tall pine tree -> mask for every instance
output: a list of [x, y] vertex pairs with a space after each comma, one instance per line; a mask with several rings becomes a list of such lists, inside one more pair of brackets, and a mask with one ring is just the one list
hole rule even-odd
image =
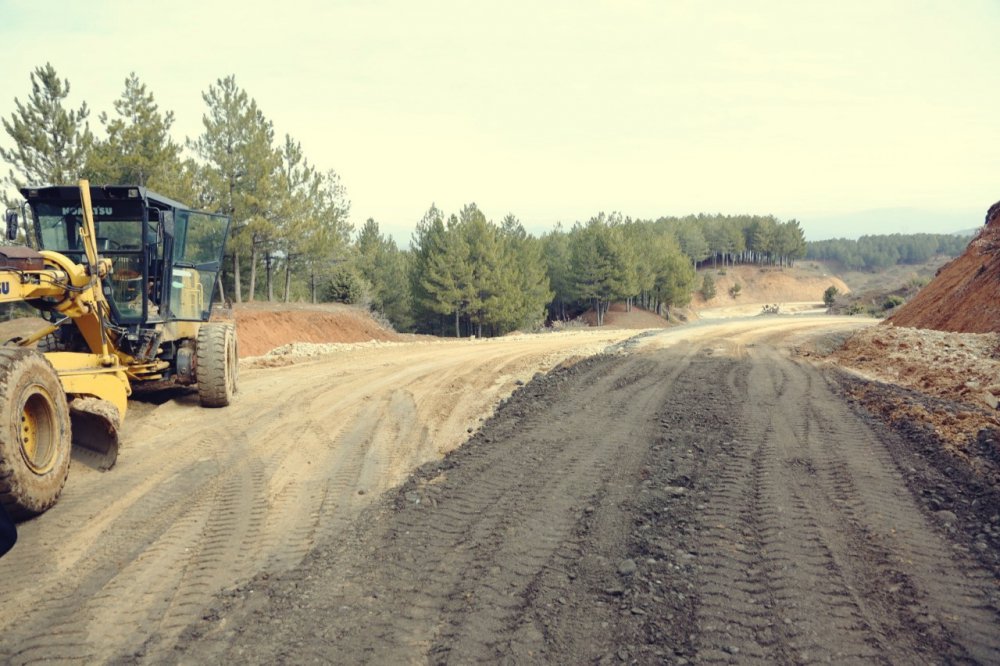
[[171, 139], [170, 132], [174, 119], [173, 111], [161, 112], [152, 94], [133, 72], [125, 79], [125, 88], [120, 98], [113, 103], [116, 115], [112, 117], [102, 112], [99, 117], [107, 136], [104, 140], [96, 140], [86, 162], [86, 172], [92, 182], [111, 184], [137, 184], [193, 205], [198, 192], [192, 188], [196, 177], [190, 171], [197, 168], [190, 162], [184, 162], [181, 158], [182, 147]]
[[0, 148], [0, 157], [12, 166], [4, 180], [6, 185], [18, 188], [30, 185], [65, 184], [73, 183], [83, 174], [87, 153], [93, 141], [88, 122], [89, 110], [85, 102], [76, 109], [67, 109], [64, 103], [70, 92], [70, 85], [67, 79], [60, 79], [55, 68], [49, 63], [32, 71], [30, 78], [32, 90], [26, 102], [14, 99], [16, 109], [9, 119], [3, 119], [2, 126], [13, 142], [13, 148]]
[[280, 154], [273, 147], [273, 124], [266, 119], [254, 100], [236, 84], [235, 77], [231, 75], [212, 84], [202, 96], [209, 110], [203, 118], [204, 132], [188, 145], [206, 162], [203, 173], [206, 198], [218, 210], [229, 214], [234, 218], [228, 247], [232, 253], [235, 300], [240, 303], [243, 299], [241, 256], [250, 261], [249, 299], [253, 299], [255, 289], [256, 261], [261, 239], [269, 235], [273, 225], [274, 184], [281, 162]]

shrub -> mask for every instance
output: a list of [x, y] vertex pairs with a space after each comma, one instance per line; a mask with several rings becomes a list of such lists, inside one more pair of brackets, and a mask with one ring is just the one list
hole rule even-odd
[[738, 297], [741, 292], [742, 288], [740, 283], [736, 283], [730, 287], [729, 291], [729, 295], [734, 299]]
[[859, 303], [854, 303], [847, 309], [846, 314], [851, 315], [856, 315], [861, 314], [865, 312], [865, 308]]
[[364, 279], [353, 268], [346, 266], [337, 266], [331, 273], [323, 291], [324, 300], [349, 304], [367, 305], [370, 298], [370, 288]]
[[714, 297], [717, 293], [714, 279], [708, 274], [704, 274], [702, 285], [700, 292], [704, 300], [708, 301]]
[[834, 304], [839, 291], [836, 287], [831, 285], [829, 288], [827, 288], [823, 295], [823, 302], [826, 307], [832, 307]]
[[883, 303], [883, 310], [888, 310], [903, 304], [905, 302], [903, 297], [895, 294], [892, 294], [887, 297]]

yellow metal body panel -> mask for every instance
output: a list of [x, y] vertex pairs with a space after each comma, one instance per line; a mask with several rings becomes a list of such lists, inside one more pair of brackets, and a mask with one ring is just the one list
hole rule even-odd
[[193, 339], [197, 338], [199, 328], [203, 322], [191, 321], [171, 321], [163, 325], [163, 341], [170, 341], [188, 338]]
[[100, 355], [71, 352], [49, 352], [44, 355], [55, 369], [67, 394], [93, 396], [111, 403], [118, 409], [120, 418], [124, 419], [127, 408], [127, 399], [131, 392], [131, 388], [125, 370], [122, 366], [103, 366]]
[[111, 342], [101, 320], [101, 311], [108, 307], [100, 289], [100, 281], [97, 277], [87, 274], [85, 266], [78, 265], [64, 255], [49, 251], [40, 251], [48, 268], [36, 271], [0, 270], [0, 303], [21, 302], [44, 298], [53, 299], [52, 308], [63, 315], [73, 319], [91, 350], [101, 355], [108, 366], [115, 363], [108, 351]]
[[175, 268], [173, 274], [173, 282], [171, 286], [172, 294], [171, 301], [176, 310], [175, 315], [181, 319], [200, 319], [205, 308], [205, 295], [199, 272], [193, 268]]

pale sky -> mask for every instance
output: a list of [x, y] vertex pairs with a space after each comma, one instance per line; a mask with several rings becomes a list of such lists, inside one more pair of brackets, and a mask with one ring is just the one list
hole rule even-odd
[[473, 201], [495, 222], [512, 211], [533, 234], [612, 210], [637, 218], [705, 212], [772, 214], [801, 221], [808, 240], [873, 233], [958, 231], [981, 225], [986, 209], [1000, 198], [1000, 3], [996, 0], [683, 1], [607, 0], [481, 2], [446, 0], [171, 2], [0, 0], [0, 114], [9, 120], [16, 98], [27, 99], [32, 69], [49, 61], [72, 86], [68, 106], [90, 105], [92, 129], [100, 135], [99, 112], [111, 112], [133, 70], [162, 107], [175, 113], [174, 136], [179, 142], [202, 133], [203, 90], [231, 73], [274, 123], [278, 138], [291, 133], [316, 167], [337, 170], [346, 186], [356, 229], [370, 216], [405, 247], [416, 223], [433, 202], [448, 214]]

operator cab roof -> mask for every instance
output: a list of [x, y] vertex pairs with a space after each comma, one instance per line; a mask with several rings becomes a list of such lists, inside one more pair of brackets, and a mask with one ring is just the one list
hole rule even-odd
[[[164, 210], [178, 209], [189, 210], [188, 206], [164, 196], [151, 191], [144, 187], [131, 185], [106, 185], [102, 186], [90, 185], [91, 198], [94, 203], [103, 202], [130, 200], [136, 201], [141, 200], [148, 206]], [[29, 202], [35, 200], [48, 200], [71, 201], [80, 202], [80, 191], [78, 186], [61, 185], [59, 186], [29, 187], [19, 189], [21, 193]]]

